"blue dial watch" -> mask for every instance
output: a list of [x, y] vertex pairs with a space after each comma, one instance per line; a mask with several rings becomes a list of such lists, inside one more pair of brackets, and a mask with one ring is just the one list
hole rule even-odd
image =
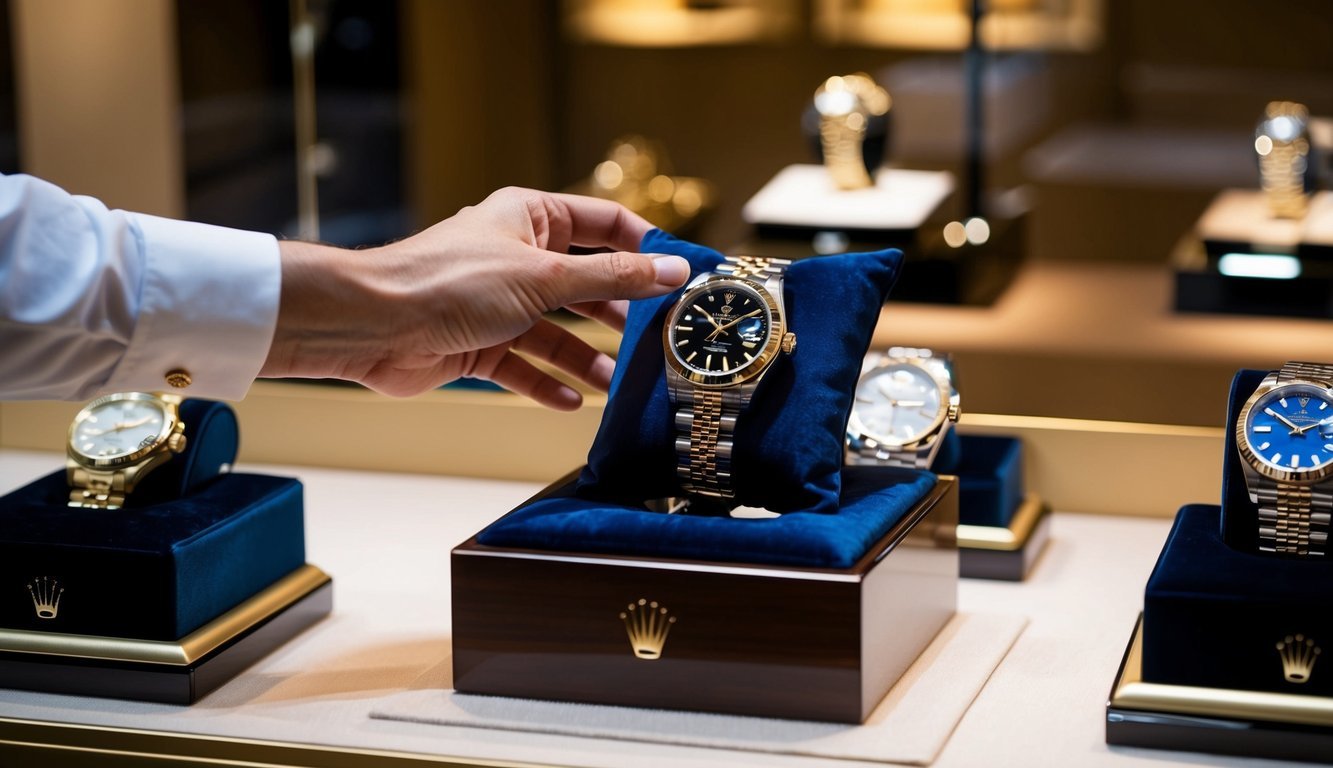
[[1236, 440], [1250, 498], [1259, 507], [1259, 546], [1262, 551], [1304, 556], [1323, 556], [1327, 551], [1330, 517], [1333, 512], [1333, 365], [1289, 361], [1281, 370], [1270, 373], [1242, 407], [1236, 425]]

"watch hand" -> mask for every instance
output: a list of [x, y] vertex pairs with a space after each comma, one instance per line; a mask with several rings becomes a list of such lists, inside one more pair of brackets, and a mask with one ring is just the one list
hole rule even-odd
[[714, 329], [721, 330], [722, 326], [713, 318], [711, 314], [696, 304], [691, 306], [697, 311], [714, 326]]
[[1297, 428], [1292, 434], [1300, 435], [1316, 427], [1329, 423], [1333, 418], [1333, 417], [1329, 420], [1313, 422], [1302, 427]]
[[[1293, 430], [1298, 430], [1300, 429], [1298, 426], [1280, 414], [1274, 411], [1270, 408], [1266, 408], [1264, 412], [1269, 415], [1272, 416]], [[1292, 434], [1297, 434], [1293, 431]]]
[[114, 425], [109, 431], [120, 431], [140, 426], [149, 422], [152, 417], [148, 416], [132, 422], [120, 422]]
[[723, 325], [717, 326], [716, 330], [709, 336], [711, 338], [720, 332], [725, 333], [727, 329], [732, 327], [743, 320], [758, 314], [764, 310], [760, 309], [756, 309], [756, 310], [741, 316]]
[[926, 401], [912, 400], [903, 400], [899, 401], [896, 401], [895, 405], [908, 408], [919, 408], [924, 407]]

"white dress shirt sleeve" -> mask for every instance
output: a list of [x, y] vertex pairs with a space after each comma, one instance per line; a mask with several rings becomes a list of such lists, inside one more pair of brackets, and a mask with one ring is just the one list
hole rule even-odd
[[[176, 391], [183, 395], [235, 400], [243, 398], [266, 358], [277, 320], [281, 274], [277, 240], [270, 235], [110, 210], [93, 198], [70, 195], [60, 188], [28, 175], [0, 176], [0, 399], [85, 399], [116, 391]], [[172, 370], [186, 370], [194, 383], [184, 390], [172, 390], [164, 378]]]

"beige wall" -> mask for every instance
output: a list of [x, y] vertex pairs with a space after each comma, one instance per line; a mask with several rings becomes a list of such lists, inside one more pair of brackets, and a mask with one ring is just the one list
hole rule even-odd
[[172, 0], [134, 0], [128, 3], [99, 0], [11, 0], [22, 169], [78, 193], [97, 196], [113, 207], [178, 217], [184, 213], [183, 180], [173, 5]]

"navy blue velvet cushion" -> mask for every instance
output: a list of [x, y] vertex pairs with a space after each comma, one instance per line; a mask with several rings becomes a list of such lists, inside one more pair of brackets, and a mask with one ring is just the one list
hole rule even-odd
[[184, 450], [146, 476], [127, 500], [127, 506], [140, 506], [159, 503], [188, 495], [216, 478], [234, 463], [239, 449], [239, 428], [235, 412], [228, 403], [201, 399], [186, 399], [180, 405], [180, 417], [185, 426], [186, 445]]
[[1222, 510], [1220, 525], [1225, 542], [1235, 549], [1252, 552], [1258, 552], [1258, 510], [1256, 505], [1250, 501], [1239, 454], [1236, 447], [1235, 424], [1240, 410], [1248, 398], [1259, 386], [1268, 371], [1240, 369], [1233, 378], [1229, 395], [1227, 419], [1224, 426], [1223, 485], [1221, 494]]
[[926, 471], [880, 467], [846, 467], [841, 486], [841, 502], [834, 513], [796, 512], [769, 519], [744, 519], [666, 514], [646, 511], [642, 505], [591, 501], [581, 498], [573, 482], [506, 515], [477, 535], [480, 544], [496, 547], [583, 552], [719, 562], [753, 563], [800, 567], [847, 568], [861, 558], [872, 544], [884, 536], [935, 484], [935, 475]]
[[[1182, 508], [1148, 583], [1145, 597], [1143, 663], [1144, 679], [1151, 682], [1333, 696], [1333, 674], [1321, 668], [1333, 659], [1333, 560], [1281, 558], [1229, 547], [1222, 537], [1218, 505], [1190, 505]], [[1324, 649], [1313, 675], [1303, 684], [1286, 682], [1277, 643], [1299, 633], [1314, 639]]]
[[1024, 497], [1024, 484], [1022, 466], [1022, 443], [1017, 437], [969, 435], [961, 437], [959, 461], [953, 471], [960, 478], [960, 524], [1003, 527], [1008, 526]]
[[[733, 475], [737, 503], [783, 512], [806, 511], [828, 514], [837, 512], [846, 423], [860, 366], [885, 298], [898, 275], [903, 255], [898, 250], [826, 256], [795, 261], [786, 274], [785, 303], [789, 330], [798, 335], [794, 355], [781, 355], [760, 382], [749, 409], [738, 420], [733, 456]], [[684, 288], [668, 295], [631, 304], [607, 406], [578, 488], [580, 497], [634, 506], [644, 499], [679, 495], [673, 427], [666, 386], [662, 331], [667, 313]], [[710, 271], [723, 260], [721, 253], [654, 230], [643, 239], [641, 251], [682, 255], [690, 262], [693, 274]]]
[[[69, 508], [66, 475], [62, 469], [0, 498], [0, 627], [159, 640], [177, 640], [304, 564], [305, 560], [302, 485], [291, 478], [244, 474], [225, 474], [190, 494], [168, 501], [111, 511]], [[55, 619], [38, 619], [26, 585], [41, 577], [58, 582], [63, 592]]]

